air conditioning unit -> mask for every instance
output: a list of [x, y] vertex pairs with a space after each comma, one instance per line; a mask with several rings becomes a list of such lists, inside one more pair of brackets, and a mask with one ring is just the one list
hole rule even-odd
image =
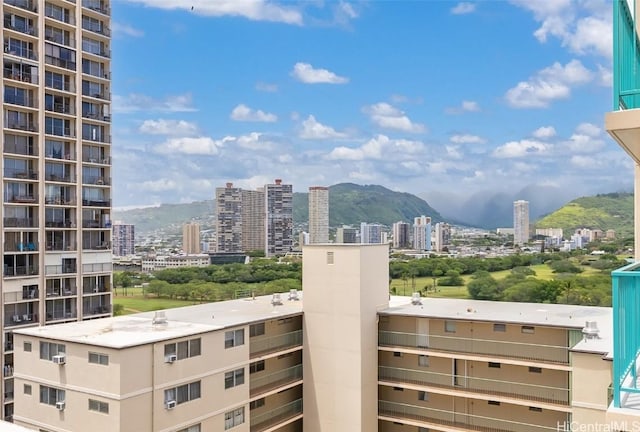
[[53, 363], [61, 365], [65, 364], [66, 360], [66, 356], [63, 354], [59, 354], [61, 355], [56, 355], [52, 357], [52, 359]]
[[61, 411], [65, 409], [66, 404], [65, 401], [57, 401], [55, 405], [56, 409]]
[[175, 408], [177, 403], [176, 402], [175, 400], [168, 400], [170, 401], [166, 401], [165, 404], [166, 409], [170, 410], [171, 409]]
[[170, 354], [165, 357], [165, 362], [168, 363], [173, 363], [173, 362], [177, 361], [177, 355], [175, 354]]

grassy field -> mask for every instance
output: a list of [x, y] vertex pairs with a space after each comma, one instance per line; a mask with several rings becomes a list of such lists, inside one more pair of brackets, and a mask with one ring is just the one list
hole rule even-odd
[[126, 288], [126, 296], [123, 288], [117, 288], [113, 301], [114, 305], [121, 304], [124, 308], [124, 313], [127, 314], [179, 307], [197, 304], [197, 302], [182, 300], [162, 298], [157, 298], [154, 296], [149, 296], [145, 297], [141, 288]]

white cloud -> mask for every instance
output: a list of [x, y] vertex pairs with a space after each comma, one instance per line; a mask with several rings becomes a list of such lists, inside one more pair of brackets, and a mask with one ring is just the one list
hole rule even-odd
[[153, 192], [162, 192], [174, 190], [178, 189], [178, 185], [176, 181], [168, 179], [160, 179], [156, 180], [150, 180], [142, 182], [140, 186], [142, 190]]
[[214, 1], [208, 0], [192, 0], [188, 2], [181, 0], [126, 0], [132, 3], [139, 3], [147, 6], [170, 10], [179, 9], [192, 12], [199, 15], [216, 17], [225, 16], [236, 16], [256, 21], [265, 21], [280, 22], [288, 24], [303, 25], [303, 17], [301, 12], [295, 8], [291, 7], [286, 7], [268, 0], [218, 0]]
[[533, 13], [535, 20], [542, 25], [534, 32], [534, 36], [542, 43], [547, 42], [549, 36], [558, 38], [564, 46], [574, 53], [582, 55], [594, 53], [608, 58], [612, 58], [612, 30], [611, 7], [609, 2], [605, 1], [573, 2], [569, 0], [537, 1], [525, 0], [511, 0], [511, 2]]
[[160, 119], [156, 120], [145, 120], [138, 129], [142, 133], [153, 135], [173, 135], [186, 136], [195, 135], [198, 130], [197, 126], [193, 123], [182, 120], [177, 120]]
[[600, 161], [596, 158], [592, 156], [577, 155], [573, 155], [570, 160], [570, 163], [576, 167], [585, 169], [588, 168], [595, 168], [600, 165]]
[[593, 153], [601, 150], [605, 145], [605, 141], [601, 138], [602, 130], [597, 126], [593, 124], [585, 122], [578, 125], [569, 139], [563, 143], [571, 153]]
[[326, 159], [333, 160], [357, 160], [374, 159], [378, 160], [383, 159], [392, 159], [396, 157], [407, 157], [411, 159], [410, 156], [419, 153], [424, 149], [424, 145], [420, 142], [401, 139], [399, 140], [393, 140], [384, 135], [378, 135], [371, 139], [361, 146], [356, 148], [341, 146], [334, 148], [326, 157]]
[[121, 36], [140, 37], [144, 36], [144, 32], [129, 25], [117, 22], [112, 22], [111, 27], [114, 36]]
[[400, 110], [385, 102], [382, 102], [363, 108], [364, 112], [369, 115], [372, 122], [380, 127], [390, 129], [400, 130], [406, 132], [418, 133], [425, 132], [426, 128], [423, 124], [415, 123], [408, 118], [403, 111]]
[[516, 108], [546, 108], [555, 100], [568, 98], [571, 93], [571, 87], [587, 83], [592, 80], [593, 76], [592, 72], [585, 68], [579, 60], [573, 59], [564, 66], [557, 62], [552, 65], [542, 70], [525, 82], [521, 82], [507, 91], [505, 97], [509, 105]]
[[265, 112], [261, 110], [255, 110], [243, 104], [239, 104], [231, 111], [230, 118], [236, 121], [268, 122], [273, 122], [277, 121], [277, 116], [274, 114]]
[[446, 114], [461, 114], [465, 112], [477, 112], [481, 111], [479, 103], [475, 101], [462, 101], [461, 105], [457, 107], [450, 107], [445, 109]]
[[524, 140], [507, 142], [503, 145], [498, 147], [493, 151], [492, 155], [497, 158], [515, 158], [533, 155], [544, 154], [548, 152], [552, 147], [551, 145], [543, 142], [525, 139]]
[[540, 139], [548, 139], [553, 137], [556, 135], [556, 131], [554, 127], [552, 126], [545, 126], [539, 128], [532, 133], [533, 137]]
[[332, 72], [326, 69], [316, 69], [308, 63], [299, 62], [295, 64], [291, 74], [294, 78], [301, 82], [311, 84], [323, 83], [336, 84], [344, 84], [350, 81], [348, 78], [339, 76]]
[[599, 83], [601, 86], [608, 87], [612, 87], [613, 83], [613, 73], [611, 69], [600, 65], [598, 65], [598, 72], [597, 70]]
[[180, 153], [191, 155], [216, 155], [220, 152], [220, 148], [228, 141], [235, 141], [235, 137], [226, 137], [221, 140], [217, 141], [214, 140], [209, 137], [182, 137], [169, 139], [158, 147], [158, 151], [165, 154]]
[[[269, 150], [273, 149], [273, 143], [267, 140], [262, 139], [262, 133], [252, 132], [247, 135], [241, 136], [235, 139], [235, 142], [241, 147], [245, 149], [254, 150]], [[229, 140], [230, 142], [233, 140]]]
[[600, 135], [602, 131], [599, 127], [591, 123], [586, 122], [579, 124], [576, 128], [576, 132], [582, 134], [592, 137], [595, 137]]
[[317, 121], [313, 115], [309, 115], [302, 123], [302, 128], [298, 136], [303, 139], [315, 139], [320, 140], [327, 139], [344, 138], [348, 135], [344, 133], [338, 132], [333, 128]]
[[486, 140], [476, 135], [466, 134], [462, 134], [458, 135], [454, 135], [450, 137], [450, 141], [457, 144], [482, 144], [486, 142]]
[[168, 96], [161, 100], [146, 95], [133, 93], [125, 96], [113, 95], [113, 112], [116, 114], [122, 113], [143, 112], [193, 112], [198, 110], [192, 106], [192, 97], [190, 93], [179, 95], [174, 95]]
[[518, 172], [519, 173], [527, 173], [532, 172], [537, 170], [537, 166], [536, 165], [518, 161], [516, 161], [512, 166], [514, 170]]
[[456, 15], [467, 14], [474, 12], [476, 9], [476, 5], [475, 3], [467, 2], [461, 2], [451, 9], [451, 13]]
[[257, 91], [268, 92], [272, 93], [278, 91], [278, 86], [277, 84], [261, 82], [257, 82], [255, 87]]
[[460, 159], [464, 156], [463, 155], [460, 150], [460, 146], [450, 146], [446, 145], [445, 148], [448, 156], [453, 159]]

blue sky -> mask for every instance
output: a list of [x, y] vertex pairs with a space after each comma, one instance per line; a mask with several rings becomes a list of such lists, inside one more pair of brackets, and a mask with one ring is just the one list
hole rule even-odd
[[611, 6], [609, 1], [529, 0], [465, 2], [435, 1], [372, 1], [163, 0], [113, 0], [113, 136], [114, 206], [123, 207], [212, 199], [215, 188], [229, 182], [250, 189], [279, 178], [294, 184], [294, 191], [305, 191], [310, 186], [340, 183], [379, 184], [395, 190], [420, 194], [436, 207], [484, 191], [515, 192], [529, 185], [554, 186], [570, 197], [632, 188], [632, 162], [603, 131], [604, 112], [611, 110]]

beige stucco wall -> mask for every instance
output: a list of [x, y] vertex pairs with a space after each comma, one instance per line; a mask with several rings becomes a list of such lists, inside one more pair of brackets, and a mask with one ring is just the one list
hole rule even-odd
[[602, 354], [571, 352], [572, 368], [572, 403], [573, 411], [571, 420], [577, 424], [606, 424], [606, 412], [608, 405], [608, 388], [612, 381], [612, 361], [604, 360]]
[[[388, 305], [388, 245], [349, 245], [308, 245], [303, 251], [304, 314], [305, 312], [303, 361], [304, 367], [304, 432], [330, 432], [377, 431], [377, 311]], [[329, 254], [333, 254], [333, 263], [329, 263]]]

